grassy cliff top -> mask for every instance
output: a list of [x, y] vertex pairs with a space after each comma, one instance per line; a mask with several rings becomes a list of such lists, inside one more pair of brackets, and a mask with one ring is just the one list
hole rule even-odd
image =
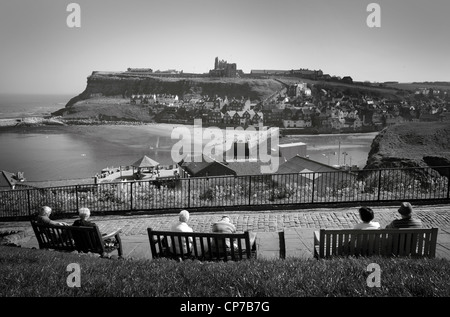
[[429, 157], [435, 158], [435, 163], [431, 165], [447, 165], [450, 160], [450, 123], [448, 122], [411, 122], [392, 126], [385, 129], [374, 139], [368, 160], [368, 167], [388, 167], [392, 164], [425, 166], [430, 164]]

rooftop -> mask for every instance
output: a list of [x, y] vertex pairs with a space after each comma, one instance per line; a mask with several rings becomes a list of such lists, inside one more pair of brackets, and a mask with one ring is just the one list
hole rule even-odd
[[313, 160], [296, 155], [281, 165], [278, 170], [277, 174], [289, 173], [312, 172], [328, 172], [341, 171], [340, 169], [318, 162]]

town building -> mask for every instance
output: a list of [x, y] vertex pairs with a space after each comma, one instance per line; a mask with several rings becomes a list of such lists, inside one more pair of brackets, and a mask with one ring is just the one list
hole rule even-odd
[[311, 187], [314, 185], [316, 193], [325, 194], [331, 191], [335, 191], [345, 187], [348, 182], [354, 182], [356, 178], [356, 175], [349, 171], [339, 169], [308, 158], [297, 155], [281, 164], [277, 172], [272, 176], [272, 180], [280, 184], [295, 186], [306, 186]]
[[32, 187], [27, 184], [23, 172], [12, 173], [7, 171], [1, 171], [0, 174], [0, 191], [5, 191], [17, 189], [24, 189]]
[[302, 142], [294, 142], [296, 143], [280, 144], [278, 145], [279, 149], [279, 154], [282, 162], [285, 162], [298, 155], [302, 157], [306, 157], [307, 155], [307, 144]]

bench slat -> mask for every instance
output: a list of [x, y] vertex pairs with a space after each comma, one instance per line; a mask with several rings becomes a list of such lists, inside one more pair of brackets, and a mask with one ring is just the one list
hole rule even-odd
[[428, 231], [425, 235], [424, 251], [424, 255], [427, 256], [429, 255], [430, 251], [430, 247], [431, 233], [428, 233]]
[[196, 257], [199, 256], [198, 248], [197, 245], [197, 241], [200, 239], [196, 239], [194, 236], [193, 242], [192, 245], [193, 243], [193, 248], [194, 254]]
[[331, 254], [333, 255], [337, 255], [337, 242], [336, 240], [338, 235], [337, 233], [333, 233], [331, 236], [332, 243], [331, 248]]
[[414, 234], [412, 235], [411, 244], [411, 254], [412, 256], [416, 256], [418, 255], [417, 248], [418, 236], [419, 238], [420, 234]]
[[423, 233], [419, 235], [418, 236], [418, 255], [422, 256], [423, 254], [424, 256], [424, 235]]
[[411, 255], [412, 251], [411, 246], [413, 234], [411, 233], [407, 233], [405, 237], [406, 243], [405, 242], [404, 254], [407, 255]]
[[436, 228], [432, 228], [431, 231], [430, 249], [430, 251], [428, 255], [430, 258], [434, 258], [436, 255], [436, 249], [437, 241], [438, 229]]
[[396, 254], [403, 256], [404, 256], [406, 252], [405, 247], [406, 242], [405, 235], [400, 235], [399, 238], [399, 240], [397, 252]]
[[367, 240], [368, 246], [367, 251], [367, 255], [370, 256], [374, 255], [375, 251], [375, 247], [376, 239], [377, 234], [373, 233], [369, 233], [371, 234], [368, 234], [368, 242]]
[[325, 257], [324, 250], [325, 246], [323, 242], [324, 242], [325, 238], [325, 231], [326, 230], [322, 229], [320, 231], [320, 239], [321, 243], [319, 243], [319, 257], [321, 258]]
[[337, 237], [337, 255], [342, 255], [343, 253], [343, 242], [344, 236], [342, 234], [338, 234]]
[[353, 255], [355, 252], [356, 237], [357, 236], [352, 234], [351, 236], [350, 234], [349, 249], [349, 253]]

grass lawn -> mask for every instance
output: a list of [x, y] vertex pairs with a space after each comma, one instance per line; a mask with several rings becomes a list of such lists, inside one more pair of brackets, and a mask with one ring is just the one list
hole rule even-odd
[[[78, 254], [4, 246], [0, 246], [0, 297], [80, 297], [190, 297], [352, 297], [450, 297], [450, 264], [448, 260], [433, 259], [383, 258], [340, 258], [329, 260], [302, 259], [289, 258], [285, 260], [255, 260], [217, 263], [192, 261], [178, 262], [164, 259], [152, 260], [120, 260], [104, 259], [84, 254]], [[367, 267], [372, 263], [378, 264], [381, 270], [379, 275], [380, 287], [369, 287], [368, 283], [376, 273]], [[70, 263], [78, 263], [80, 270], [79, 281], [81, 287], [69, 287], [68, 282], [78, 281], [72, 278], [75, 272], [67, 269]]]

